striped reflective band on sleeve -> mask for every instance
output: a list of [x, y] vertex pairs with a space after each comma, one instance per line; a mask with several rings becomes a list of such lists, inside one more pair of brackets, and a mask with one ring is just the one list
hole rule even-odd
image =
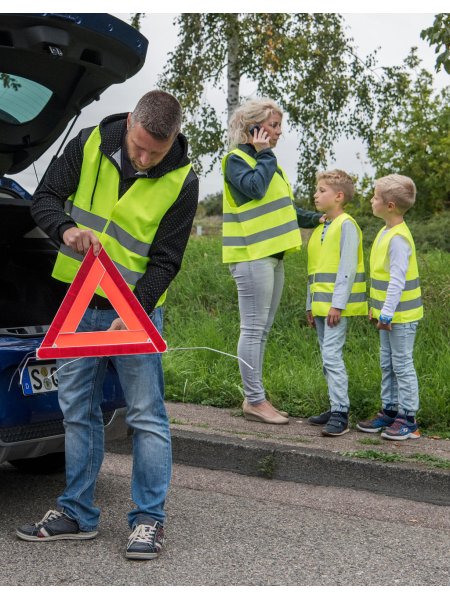
[[[376, 290], [387, 291], [389, 282], [384, 280], [371, 279], [371, 287]], [[416, 278], [411, 280], [407, 280], [404, 287], [402, 291], [410, 291], [420, 287], [420, 278]]]
[[253, 234], [246, 236], [231, 236], [223, 237], [223, 246], [249, 246], [256, 243], [277, 237], [298, 229], [297, 221], [292, 221], [285, 224]]
[[293, 205], [290, 197], [285, 197], [264, 205], [256, 207], [246, 211], [236, 214], [224, 213], [223, 218], [223, 222], [238, 222], [240, 223], [251, 220], [260, 216], [274, 212], [282, 208]]
[[[420, 297], [415, 299], [399, 302], [396, 308], [395, 307], [395, 312], [403, 312], [417, 308], [421, 307], [423, 305], [422, 298]], [[376, 300], [372, 298], [370, 300], [370, 305], [374, 308], [380, 310], [382, 309], [384, 304], [384, 300]]]

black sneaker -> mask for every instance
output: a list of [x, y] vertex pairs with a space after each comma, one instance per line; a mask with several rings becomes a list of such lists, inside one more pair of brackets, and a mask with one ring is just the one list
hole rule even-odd
[[67, 515], [56, 510], [49, 510], [40, 522], [33, 524], [26, 524], [16, 529], [16, 535], [20, 538], [27, 541], [35, 541], [42, 542], [58, 540], [85, 539], [92, 539], [97, 535], [98, 531], [81, 531], [76, 521]]
[[330, 412], [332, 411], [327, 411], [323, 413], [320, 413], [322, 414], [316, 416], [312, 416], [307, 419], [307, 422], [312, 425], [326, 425], [328, 422], [332, 413]]
[[135, 526], [129, 537], [126, 552], [126, 558], [130, 559], [145, 560], [153, 559], [158, 557], [162, 549], [164, 542], [164, 528], [160, 522], [154, 520], [154, 524], [140, 524]]
[[341, 412], [331, 412], [331, 415], [326, 425], [322, 430], [322, 435], [327, 436], [339, 436], [349, 432], [348, 423], [348, 414]]

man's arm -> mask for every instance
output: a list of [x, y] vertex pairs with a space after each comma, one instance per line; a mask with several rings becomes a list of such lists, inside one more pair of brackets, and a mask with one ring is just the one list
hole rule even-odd
[[76, 225], [72, 218], [65, 213], [64, 208], [67, 198], [76, 191], [80, 177], [83, 154], [80, 137], [81, 133], [68, 143], [62, 155], [52, 163], [34, 194], [31, 209], [31, 215], [41, 229], [52, 239], [57, 243], [61, 243], [64, 231]]
[[135, 294], [147, 313], [151, 313], [160, 297], [168, 287], [180, 269], [183, 257], [189, 238], [198, 203], [199, 183], [196, 176], [184, 189], [176, 201], [163, 218], [151, 246], [149, 255], [150, 261], [145, 273], [136, 285]]

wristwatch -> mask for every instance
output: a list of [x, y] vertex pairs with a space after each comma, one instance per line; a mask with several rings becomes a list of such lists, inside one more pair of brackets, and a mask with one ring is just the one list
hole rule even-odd
[[393, 318], [388, 316], [381, 314], [379, 316], [379, 322], [383, 324], [389, 325], [391, 323], [392, 319]]

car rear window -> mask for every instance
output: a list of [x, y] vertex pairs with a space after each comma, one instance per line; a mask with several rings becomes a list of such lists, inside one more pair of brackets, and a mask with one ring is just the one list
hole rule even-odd
[[12, 74], [2, 73], [0, 83], [0, 120], [10, 123], [17, 124], [25, 123], [35, 118], [43, 109], [46, 106], [52, 95], [52, 91], [44, 86], [23, 77]]

